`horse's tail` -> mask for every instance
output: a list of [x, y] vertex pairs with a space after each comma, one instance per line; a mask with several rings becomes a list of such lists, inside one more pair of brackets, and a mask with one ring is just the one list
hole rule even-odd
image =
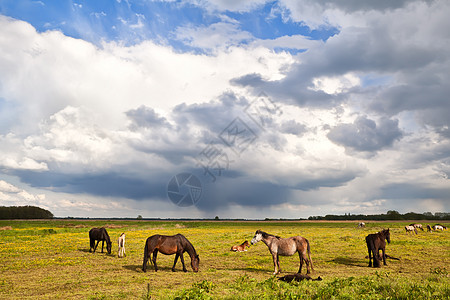
[[310, 253], [310, 244], [308, 240], [306, 239], [305, 238], [307, 245], [307, 251], [309, 260], [310, 262], [311, 268], [314, 272], [313, 264]]
[[145, 243], [144, 252], [143, 265], [142, 269], [145, 273], [146, 271], [146, 270], [148, 259], [149, 258], [148, 255], [148, 239]]

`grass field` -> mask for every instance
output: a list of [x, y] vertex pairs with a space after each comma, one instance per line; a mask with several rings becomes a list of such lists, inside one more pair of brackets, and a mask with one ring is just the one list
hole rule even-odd
[[[405, 233], [403, 227], [410, 222], [368, 222], [365, 229], [358, 229], [355, 222], [184, 222], [52, 220], [48, 221], [0, 221], [0, 299], [182, 299], [274, 299], [389, 299], [448, 299], [450, 295], [449, 285], [450, 253], [450, 232], [421, 232], [417, 235]], [[251, 239], [257, 228], [284, 237], [300, 235], [310, 240], [314, 271], [312, 277], [322, 276], [323, 281], [310, 281], [290, 284], [278, 281], [272, 276], [273, 264], [267, 247], [261, 242], [249, 248], [247, 252], [237, 253], [229, 251], [231, 246]], [[159, 272], [155, 273], [151, 266], [145, 274], [141, 271], [145, 238], [157, 233], [170, 235], [182, 232], [193, 244], [201, 258], [199, 273], [192, 273], [189, 256], [185, 254], [188, 272], [184, 274], [178, 261], [176, 273], [170, 272], [174, 256], [158, 255]], [[388, 265], [376, 269], [367, 267], [365, 236], [387, 227], [391, 228], [391, 244], [387, 245], [387, 254], [401, 259], [387, 261]], [[112, 256], [101, 253], [89, 253], [89, 228], [106, 226], [113, 243]], [[283, 274], [294, 273], [298, 270], [298, 255], [291, 257], [280, 257]], [[121, 232], [126, 232], [126, 258], [117, 258], [117, 239]]]

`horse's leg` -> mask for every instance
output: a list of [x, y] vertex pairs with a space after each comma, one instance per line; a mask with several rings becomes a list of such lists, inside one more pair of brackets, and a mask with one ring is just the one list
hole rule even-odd
[[187, 272], [187, 270], [185, 266], [183, 254], [183, 252], [181, 252], [179, 256], [180, 256], [180, 259], [182, 263], [184, 273], [185, 272]]
[[174, 263], [172, 268], [172, 272], [175, 272], [175, 268], [179, 255], [178, 251], [175, 256]]
[[153, 252], [153, 256], [152, 261], [154, 265], [155, 269], [155, 272], [159, 271], [158, 270], [156, 261], [157, 259], [158, 248], [157, 250], [156, 248]]
[[[96, 250], [100, 241], [101, 240], [98, 240], [94, 248], [94, 252], [93, 250], [94, 254]], [[95, 241], [94, 242], [95, 244]]]
[[371, 246], [369, 242], [369, 241], [366, 242], [368, 250], [369, 262], [369, 267], [372, 267], [372, 258], [371, 254], [372, 256]]
[[303, 259], [306, 265], [307, 270], [307, 274], [310, 274], [311, 270], [310, 272], [310, 262], [308, 258], [307, 253], [303, 253]]
[[104, 244], [104, 240], [102, 240], [102, 248], [101, 253], [103, 253]]
[[380, 267], [379, 250], [380, 249], [376, 249], [375, 245], [373, 245], [373, 250], [372, 248], [373, 256], [373, 266], [376, 267]]
[[278, 274], [279, 270], [278, 272], [278, 254], [276, 253], [272, 253], [274, 265], [274, 271], [273, 275], [274, 275]]
[[299, 250], [298, 252], [300, 261], [298, 273], [300, 274], [302, 269], [303, 263], [303, 256], [301, 252]]
[[279, 256], [277, 253], [277, 259], [278, 273], [279, 273], [283, 272], [281, 270]]
[[386, 265], [387, 265], [386, 262], [385, 247], [383, 247], [382, 249], [381, 247], [383, 258], [383, 264]]

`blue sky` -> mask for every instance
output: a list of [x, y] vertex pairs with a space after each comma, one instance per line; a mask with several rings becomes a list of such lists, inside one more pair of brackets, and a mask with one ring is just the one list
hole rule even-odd
[[[5, 1], [0, 3], [0, 205], [37, 205], [49, 209], [57, 216], [106, 217], [150, 217], [295, 218], [329, 214], [403, 212], [449, 212], [450, 196], [450, 110], [448, 78], [450, 71], [449, 1], [370, 1], [250, 0], [245, 2], [221, 0], [154, 1]], [[168, 195], [168, 183], [182, 173], [196, 175], [202, 186], [182, 185], [176, 199], [191, 200], [200, 195], [194, 206], [176, 205]], [[186, 198], [181, 198], [191, 187], [193, 194]]]
[[[1, 13], [28, 22], [41, 32], [52, 30], [59, 30], [68, 36], [86, 40], [100, 46], [102, 41], [115, 41], [130, 45], [136, 44], [149, 39], [164, 44], [168, 44], [178, 51], [203, 51], [199, 48], [192, 47], [181, 42], [175, 36], [176, 28], [189, 26], [198, 27], [205, 27], [224, 21], [235, 24], [239, 30], [247, 32], [255, 39], [273, 39], [284, 36], [302, 35], [313, 40], [319, 39], [326, 40], [338, 32], [336, 27], [325, 25], [313, 30], [302, 22], [295, 21], [289, 18], [289, 12], [276, 1], [271, 1], [257, 5], [251, 11], [219, 11], [181, 1], [43, 1], [4, 1], [1, 5]], [[297, 52], [302, 49], [288, 48], [282, 48], [288, 51]], [[239, 40], [237, 44], [246, 44], [247, 40]]]

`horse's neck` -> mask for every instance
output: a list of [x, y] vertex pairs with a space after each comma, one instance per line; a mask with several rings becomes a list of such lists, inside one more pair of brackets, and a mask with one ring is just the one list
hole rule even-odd
[[268, 238], [263, 238], [262, 240], [270, 249], [271, 244], [272, 244], [275, 237], [271, 236], [266, 237]]
[[192, 244], [186, 239], [185, 242], [185, 250], [189, 255], [191, 258], [192, 260], [196, 255], [196, 251]]

